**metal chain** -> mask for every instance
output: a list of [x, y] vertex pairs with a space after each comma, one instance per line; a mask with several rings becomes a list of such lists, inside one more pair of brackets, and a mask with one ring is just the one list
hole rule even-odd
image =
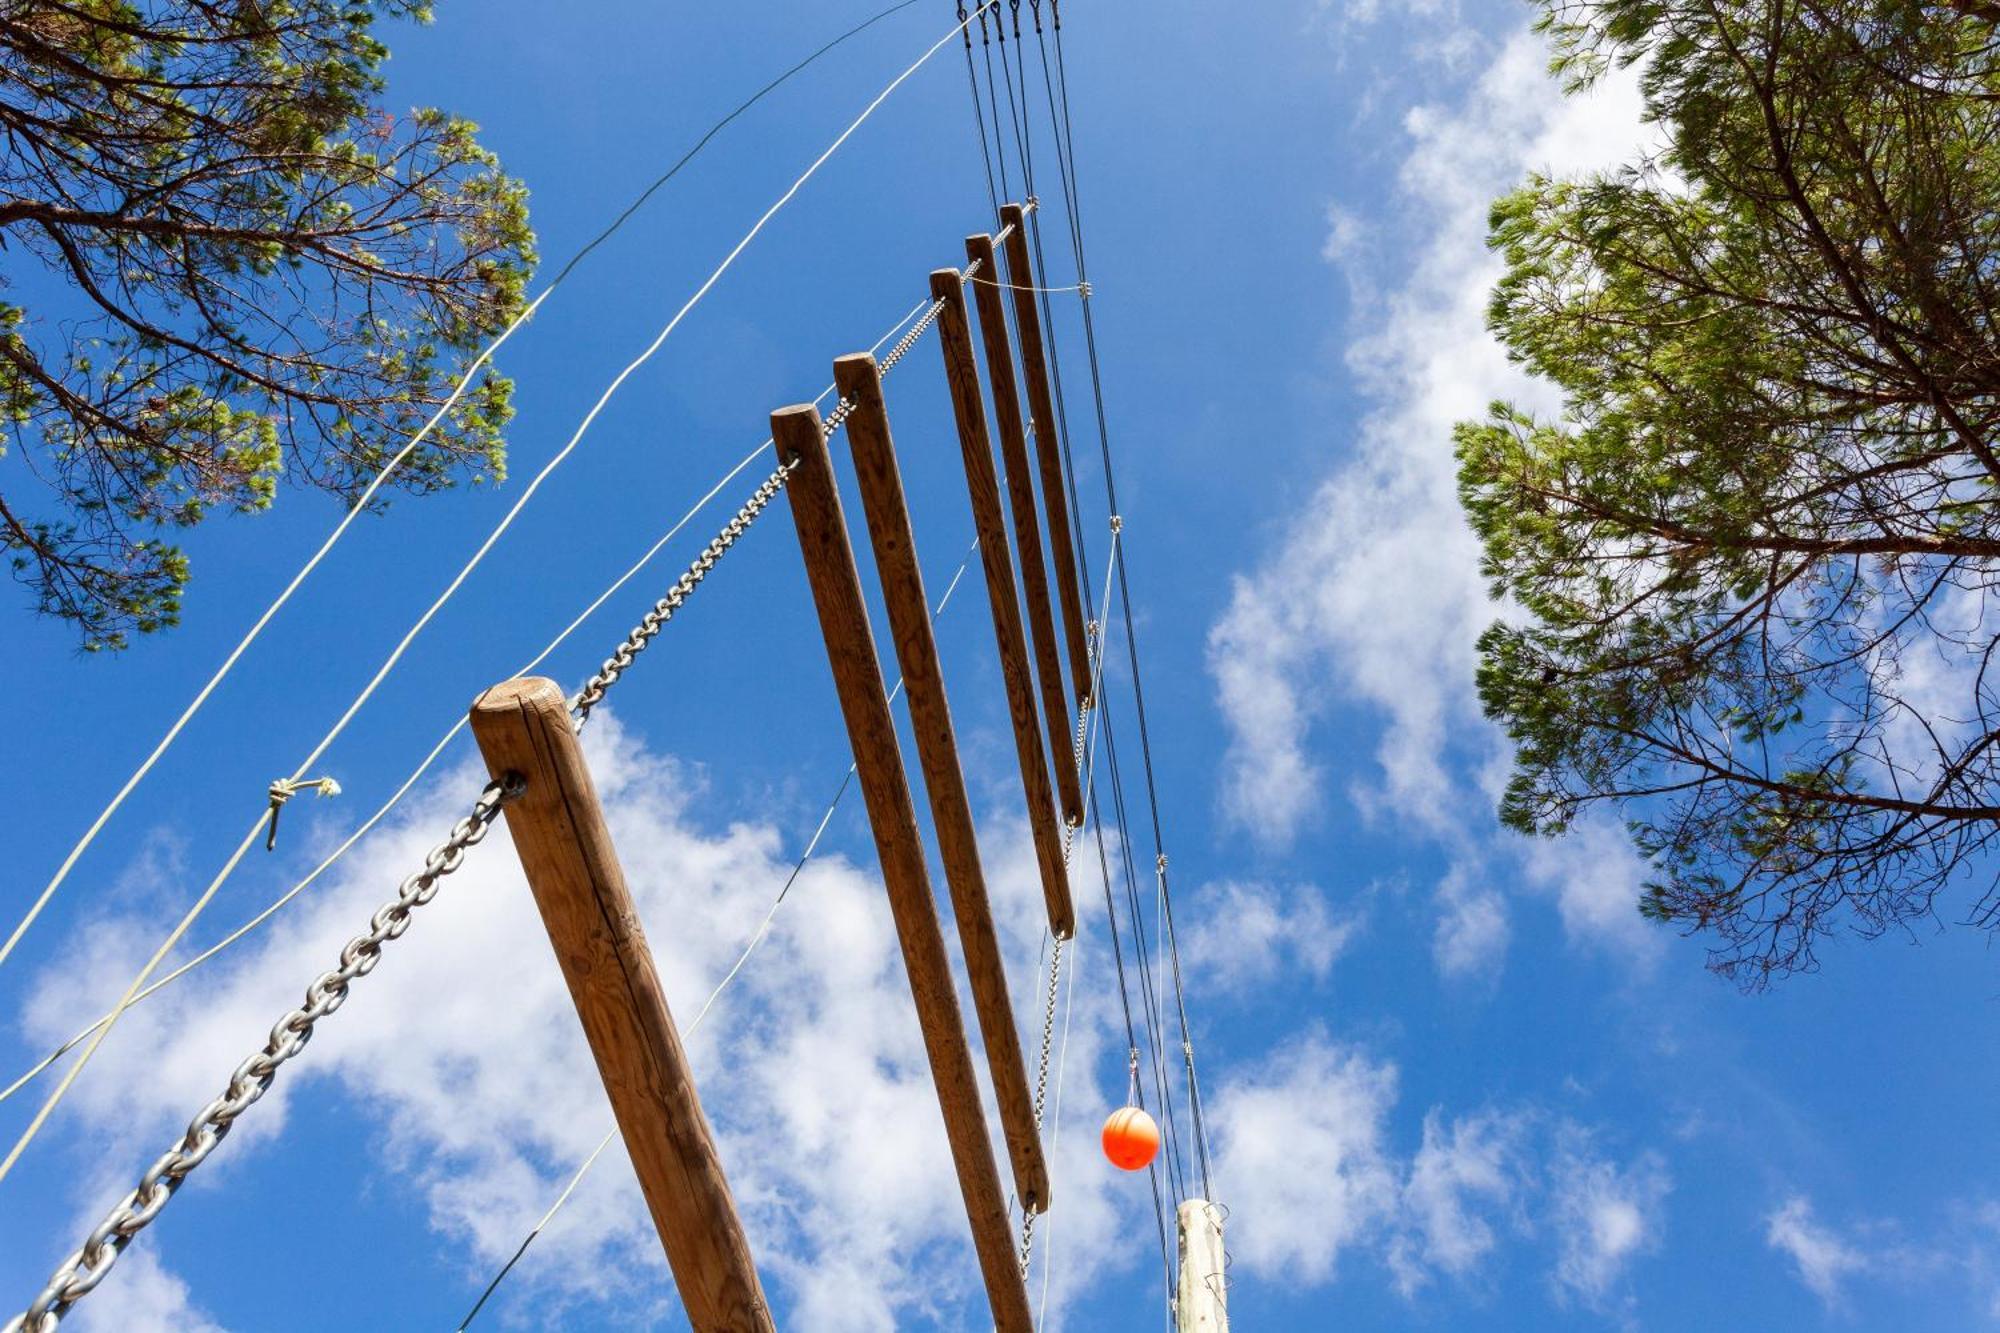
[[665, 595], [647, 613], [600, 669], [569, 703], [576, 716], [575, 726], [580, 732], [591, 711], [690, 596], [729, 549], [737, 542], [783, 487], [791, 469], [780, 466], [762, 482]]
[[[669, 590], [641, 620], [600, 669], [569, 702], [580, 732], [590, 713], [729, 550], [740, 539], [786, 484], [792, 466], [781, 466], [773, 471], [749, 497]], [[910, 351], [941, 314], [945, 302], [940, 298], [909, 328], [880, 363], [879, 372], [885, 376]], [[842, 398], [822, 421], [822, 437], [830, 440], [854, 409], [853, 400]], [[967, 277], [979, 266], [976, 261], [966, 272]]]
[[[1065, 940], [1054, 936], [1033, 1104], [1035, 1126], [1038, 1133], [1042, 1128], [1058, 996], [1058, 986]], [[1079, 707], [1073, 745], [1073, 766], [1082, 769], [1089, 715], [1094, 701], [1087, 699]], [[1020, 1252], [1020, 1265], [1024, 1278], [1028, 1272], [1032, 1255], [1035, 1211], [1024, 1207]], [[1064, 829], [1063, 860], [1067, 867], [1075, 835], [1081, 824], [1067, 824]], [[1090, 631], [1094, 642], [1098, 623], [1091, 622]]]
[[319, 976], [306, 990], [305, 1003], [277, 1021], [265, 1046], [238, 1066], [223, 1093], [195, 1115], [182, 1139], [144, 1173], [139, 1184], [90, 1234], [82, 1247], [59, 1266], [47, 1285], [25, 1311], [8, 1322], [0, 1333], [52, 1333], [73, 1304], [101, 1283], [126, 1245], [158, 1216], [188, 1174], [205, 1161], [240, 1116], [270, 1088], [279, 1069], [307, 1045], [319, 1021], [343, 1005], [355, 980], [375, 969], [385, 944], [406, 932], [412, 912], [435, 898], [439, 881], [459, 868], [467, 849], [482, 841], [501, 808], [524, 790], [520, 776], [511, 774], [486, 786], [469, 813], [426, 858], [423, 867], [403, 882], [395, 899], [375, 912], [367, 932], [350, 940], [340, 952], [340, 967]]
[[[1034, 1122], [1038, 1135], [1044, 1124], [1044, 1112], [1064, 946], [1065, 942], [1059, 935], [1053, 941], [1033, 1108]], [[1034, 1224], [1037, 1214], [1031, 1207], [1024, 1207], [1019, 1262], [1024, 1278], [1029, 1270], [1032, 1256]]]

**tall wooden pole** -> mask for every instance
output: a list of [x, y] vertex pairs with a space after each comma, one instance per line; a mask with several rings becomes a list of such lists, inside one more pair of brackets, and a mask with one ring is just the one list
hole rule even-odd
[[[1023, 784], [1029, 822], [1052, 933], [1067, 940], [1074, 932], [1075, 912], [1036, 707], [1033, 684], [981, 390], [959, 271], [946, 267], [930, 275], [931, 296], [944, 302], [936, 325], [959, 434], [975, 526]], [[1059, 762], [1068, 760], [1067, 744], [1059, 753]]]
[[1177, 1333], [1227, 1333], [1227, 1284], [1222, 1209], [1205, 1199], [1187, 1199], [1177, 1209], [1179, 1240], [1179, 1276], [1175, 1305]]
[[471, 708], [470, 726], [494, 777], [513, 771], [527, 779], [524, 793], [505, 807], [507, 825], [578, 1012], [693, 1328], [704, 1333], [767, 1332], [775, 1328], [694, 1082], [583, 758], [561, 687], [544, 677], [505, 681], [481, 695]]
[[1051, 607], [1033, 480], [1029, 468], [1015, 369], [999, 286], [1000, 270], [990, 235], [968, 236], [965, 249], [987, 280], [973, 282], [1019, 559], [1045, 723], [1055, 764], [1056, 786], [1065, 823], [1079, 826], [1084, 818], [1080, 782], [1072, 761], [1071, 712], [1065, 693]]
[[968, 976], [1014, 1176], [1016, 1195], [1034, 1212], [1047, 1210], [1049, 1181], [963, 775], [905, 495], [886, 410], [879, 371], [873, 355], [856, 354], [834, 362], [835, 385], [842, 399], [854, 405], [845, 423], [905, 691], [945, 875], [950, 890]]
[[960, 1008], [855, 560], [819, 414], [810, 404], [773, 412], [770, 424], [779, 459], [791, 470], [787, 491], [855, 762], [975, 1245], [998, 1333], [1026, 1333], [1033, 1327], [1025, 1287], [1013, 1250], [1008, 1216]]
[[1069, 652], [1073, 692], [1079, 705], [1087, 701], [1092, 681], [1086, 624], [1062, 464], [1061, 448], [1040, 317], [1036, 301], [1037, 274], [1030, 259], [1025, 209], [1011, 202], [999, 210], [1007, 234], [1005, 254], [1032, 423], [1044, 508], [1048, 519], [1049, 547]]

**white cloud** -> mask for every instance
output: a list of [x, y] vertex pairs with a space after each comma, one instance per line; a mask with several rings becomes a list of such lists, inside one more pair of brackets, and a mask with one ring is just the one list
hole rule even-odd
[[1527, 884], [1554, 896], [1560, 916], [1570, 936], [1614, 947], [1633, 960], [1651, 962], [1663, 947], [1662, 934], [1643, 919], [1637, 909], [1639, 890], [1647, 871], [1623, 826], [1608, 818], [1592, 818], [1581, 821], [1562, 838], [1519, 839], [1512, 848], [1522, 858]]
[[[798, 881], [761, 951], [687, 1044], [762, 1271], [800, 1327], [835, 1330], [959, 1322], [985, 1305], [885, 897], [873, 875], [823, 853]], [[346, 1094], [377, 1126], [376, 1143], [397, 1185], [419, 1198], [438, 1237], [438, 1267], [474, 1289], [501, 1264], [611, 1123], [604, 1092], [503, 828], [473, 853], [209, 1162], [189, 1188], [227, 1188], [242, 1163], [271, 1156], [294, 1099]], [[481, 779], [465, 765], [413, 799], [318, 888], [251, 943], [129, 1013], [67, 1105], [69, 1123], [140, 1170], [218, 1085], [453, 822]], [[685, 1025], [757, 926], [800, 841], [766, 824], [703, 825], [698, 775], [644, 747], [600, 712], [585, 747], [675, 1015]], [[1093, 1123], [1109, 1108], [1090, 1071], [1120, 1065], [1105, 1042], [1113, 999], [1088, 919], [1072, 957], [1079, 984], [1062, 1087], [1064, 1138], [1052, 1153], [1057, 1203], [1055, 1305], [1106, 1267], [1137, 1261], [1107, 1239], [1137, 1226], [1136, 1197], [1093, 1168]], [[615, 1145], [508, 1282], [513, 1305], [546, 1324], [596, 1299], [672, 1303], [665, 1267], [629, 1165]], [[40, 977], [23, 1023], [36, 1044], [66, 1037], [122, 984], [159, 922], [114, 917]], [[997, 820], [987, 827], [990, 879], [1020, 1011], [1031, 1011], [1042, 904], [1024, 829]], [[88, 1303], [109, 1306], [121, 1285], [185, 1302], [188, 1293], [152, 1259], [172, 1237], [148, 1234]], [[123, 1184], [80, 1192], [79, 1206], [99, 1214]], [[287, 1152], [317, 1151], [293, 1133]]]
[[118, 1261], [116, 1274], [76, 1307], [73, 1315], [65, 1320], [63, 1327], [79, 1333], [222, 1333], [222, 1329], [192, 1303], [186, 1282], [163, 1269], [157, 1257], [141, 1247], [128, 1250]]
[[1573, 1127], [1565, 1128], [1551, 1172], [1552, 1208], [1558, 1243], [1558, 1259], [1553, 1275], [1559, 1293], [1573, 1294], [1594, 1308], [1607, 1307], [1614, 1289], [1632, 1260], [1658, 1246], [1664, 1230], [1663, 1204], [1672, 1186], [1662, 1158], [1648, 1151], [1623, 1166], [1595, 1155], [1588, 1136]]
[[1422, 1145], [1412, 1163], [1403, 1198], [1408, 1230], [1393, 1242], [1388, 1259], [1399, 1290], [1408, 1297], [1428, 1281], [1433, 1270], [1461, 1278], [1473, 1271], [1498, 1243], [1489, 1214], [1507, 1209], [1518, 1197], [1523, 1186], [1521, 1160], [1527, 1116], [1487, 1111], [1458, 1119], [1447, 1126], [1441, 1111], [1434, 1108], [1425, 1118]]
[[1816, 1221], [1810, 1200], [1803, 1196], [1793, 1196], [1766, 1218], [1766, 1243], [1790, 1258], [1799, 1278], [1829, 1309], [1840, 1304], [1842, 1280], [1849, 1274], [1864, 1270], [1868, 1266], [1865, 1256], [1831, 1229]]
[[1494, 975], [1501, 965], [1510, 936], [1506, 899], [1493, 888], [1473, 885], [1470, 869], [1455, 865], [1435, 892], [1440, 914], [1433, 935], [1433, 958], [1441, 974], [1450, 979]]
[[1215, 1139], [1219, 1188], [1232, 1210], [1231, 1251], [1247, 1270], [1267, 1278], [1314, 1285], [1331, 1280], [1342, 1249], [1377, 1240], [1385, 1223], [1393, 1219], [1398, 1200], [1397, 1174], [1385, 1144], [1386, 1118], [1396, 1098], [1397, 1069], [1355, 1048], [1340, 1046], [1315, 1033], [1306, 1033], [1269, 1052], [1260, 1067], [1275, 1072], [1259, 1078], [1240, 1073], [1212, 1098], [1209, 1119]]
[[1190, 984], [1200, 994], [1214, 998], [1270, 988], [1278, 978], [1323, 980], [1360, 931], [1363, 923], [1359, 914], [1335, 916], [1322, 890], [1308, 883], [1282, 887], [1260, 883], [1225, 882], [1204, 886], [1175, 912]]
[[1356, 213], [1337, 203], [1326, 206], [1326, 238], [1321, 249], [1321, 258], [1332, 263], [1339, 263], [1353, 256], [1368, 234], [1366, 225]]
[[[1479, 551], [1458, 505], [1450, 430], [1500, 397], [1548, 408], [1552, 391], [1526, 378], [1484, 328], [1485, 305], [1499, 266], [1484, 244], [1488, 205], [1531, 170], [1570, 172], [1613, 166], [1645, 142], [1635, 77], [1610, 78], [1587, 97], [1564, 98], [1547, 74], [1543, 39], [1523, 31], [1505, 42], [1459, 104], [1416, 106], [1402, 120], [1409, 149], [1397, 173], [1395, 232], [1416, 238], [1408, 252], [1380, 256], [1397, 273], [1365, 307], [1364, 323], [1346, 358], [1356, 385], [1375, 405], [1347, 446], [1347, 460], [1297, 507], [1273, 550], [1234, 581], [1231, 602], [1208, 636], [1210, 666], [1231, 740], [1219, 794], [1226, 815], [1270, 846], [1281, 847], [1318, 818], [1328, 792], [1312, 750], [1315, 725], [1337, 703], [1360, 703], [1383, 718], [1373, 774], [1351, 783], [1348, 794], [1365, 814], [1426, 831], [1460, 858], [1489, 859], [1493, 775], [1504, 770], [1505, 740], [1481, 715], [1474, 689], [1475, 639], [1498, 613], [1478, 571]], [[1629, 859], [1571, 871], [1572, 853], [1539, 851], [1530, 868], [1555, 894], [1572, 933], [1644, 949], [1651, 947], [1631, 907], [1638, 887]], [[1511, 858], [1531, 854], [1511, 837], [1497, 854]], [[1441, 957], [1461, 957], [1448, 929]], [[1492, 930], [1491, 912], [1463, 923]], [[1337, 226], [1328, 239], [1336, 251], [1346, 249]]]

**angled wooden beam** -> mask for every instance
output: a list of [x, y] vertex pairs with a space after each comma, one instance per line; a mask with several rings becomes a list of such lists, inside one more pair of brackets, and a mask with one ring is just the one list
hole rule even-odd
[[930, 278], [932, 298], [944, 302], [936, 325], [954, 409], [1014, 737], [1030, 827], [1052, 933], [1067, 940], [1075, 931], [1075, 912], [1035, 700], [1030, 667], [979, 378], [959, 271], [948, 268], [934, 271]]
[[907, 701], [940, 855], [949, 890], [1018, 1197], [1031, 1211], [1045, 1211], [1049, 1201], [1049, 1179], [982, 865], [906, 500], [875, 358], [865, 353], [841, 358], [834, 363], [835, 384], [842, 399], [854, 404], [845, 424]]
[[1037, 275], [1030, 259], [1025, 210], [1011, 202], [1000, 209], [1006, 233], [1005, 255], [1030, 411], [1044, 507], [1048, 523], [1050, 556], [1055, 570], [1057, 596], [1064, 624], [1074, 696], [1080, 707], [1088, 698], [1092, 676], [1077, 560], [1062, 466], [1061, 447], [1036, 293]]
[[470, 725], [493, 776], [515, 771], [527, 779], [524, 793], [505, 807], [508, 828], [562, 969], [693, 1328], [704, 1333], [774, 1330], [774, 1325], [681, 1043], [575, 735], [564, 692], [546, 678], [521, 678], [496, 685], [473, 702]]
[[1080, 826], [1083, 816], [1080, 782], [1072, 761], [1071, 712], [1066, 696], [1051, 607], [1033, 479], [1030, 473], [1013, 357], [998, 282], [1001, 276], [990, 235], [968, 236], [965, 249], [986, 280], [973, 282], [1004, 469], [1044, 715], [1064, 822]]
[[780, 461], [791, 470], [787, 490], [840, 704], [844, 717], [971, 1231], [998, 1333], [1028, 1333], [1032, 1324], [1023, 1277], [1015, 1261], [1009, 1218], [923, 851], [913, 803], [820, 416], [810, 404], [784, 408], [771, 415], [772, 434]]

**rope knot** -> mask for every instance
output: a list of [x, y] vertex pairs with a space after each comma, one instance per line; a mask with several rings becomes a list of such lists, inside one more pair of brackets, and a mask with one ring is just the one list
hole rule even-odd
[[342, 792], [336, 780], [329, 776], [313, 779], [280, 779], [272, 783], [268, 789], [269, 801], [269, 824], [266, 846], [267, 851], [274, 850], [279, 816], [284, 805], [294, 796], [303, 791], [312, 790], [321, 798], [337, 796]]

